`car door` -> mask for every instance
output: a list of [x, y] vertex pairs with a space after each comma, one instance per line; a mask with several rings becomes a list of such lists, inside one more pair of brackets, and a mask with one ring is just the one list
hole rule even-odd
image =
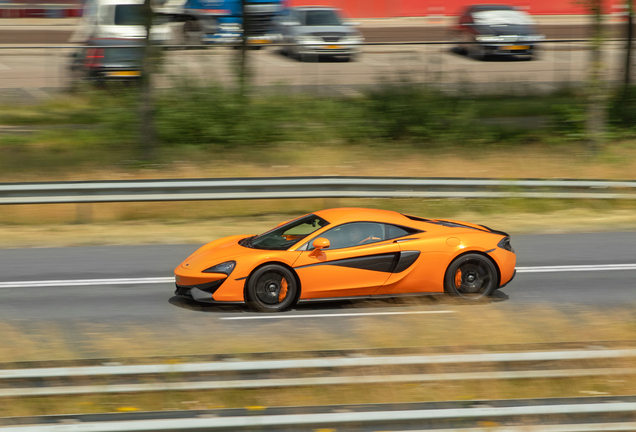
[[330, 247], [323, 249], [313, 249], [310, 240], [293, 266], [301, 281], [301, 299], [348, 297], [368, 296], [384, 284], [390, 275], [400, 251], [399, 245], [386, 238], [384, 224], [372, 222], [356, 222], [336, 226], [319, 236], [330, 241]]

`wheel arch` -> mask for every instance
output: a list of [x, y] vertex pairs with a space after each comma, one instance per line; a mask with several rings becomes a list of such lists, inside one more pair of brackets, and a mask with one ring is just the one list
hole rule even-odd
[[[496, 270], [497, 274], [497, 282], [495, 290], [499, 288], [501, 281], [501, 271], [498, 264], [488, 253], [477, 250], [468, 250], [454, 257], [449, 263], [444, 273], [444, 280], [445, 282], [448, 275], [448, 271], [453, 263], [457, 260], [466, 255], [471, 254], [477, 254], [483, 256], [489, 260], [494, 266]], [[446, 290], [444, 282], [444, 290]]]
[[296, 298], [294, 300], [293, 304], [296, 304], [300, 298], [302, 287], [300, 279], [296, 271], [289, 265], [281, 261], [268, 261], [264, 262], [253, 268], [249, 275], [245, 280], [243, 291], [243, 299], [247, 304], [247, 289], [249, 281], [253, 274], [259, 269], [265, 266], [274, 264], [279, 265], [291, 271], [295, 278], [298, 287], [297, 292]]

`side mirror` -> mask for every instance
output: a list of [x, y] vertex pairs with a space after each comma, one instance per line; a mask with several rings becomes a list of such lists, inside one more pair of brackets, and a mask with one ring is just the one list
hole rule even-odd
[[327, 239], [322, 237], [318, 237], [320, 238], [315, 239], [312, 244], [314, 248], [318, 250], [325, 249], [330, 247], [330, 241]]

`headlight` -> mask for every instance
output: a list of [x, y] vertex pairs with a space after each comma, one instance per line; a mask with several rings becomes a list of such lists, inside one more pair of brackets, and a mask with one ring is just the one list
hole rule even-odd
[[512, 247], [510, 243], [510, 237], [506, 236], [508, 237], [504, 237], [498, 244], [498, 247], [503, 249], [514, 253], [514, 249]]
[[498, 42], [503, 41], [503, 38], [502, 38], [498, 36], [476, 36], [475, 39], [479, 42]]
[[324, 41], [323, 39], [315, 36], [298, 36], [294, 39], [299, 43], [323, 43]]
[[543, 35], [532, 35], [528, 36], [525, 36], [523, 39], [527, 41], [537, 41], [545, 39], [545, 36]]
[[346, 36], [341, 39], [342, 42], [349, 42], [360, 43], [364, 42], [364, 37], [360, 36]]
[[229, 276], [234, 269], [236, 265], [236, 261], [228, 261], [211, 267], [203, 271], [205, 273], [221, 273], [225, 274]]
[[220, 30], [228, 32], [242, 32], [242, 28], [239, 24], [231, 23], [223, 23], [219, 25]]

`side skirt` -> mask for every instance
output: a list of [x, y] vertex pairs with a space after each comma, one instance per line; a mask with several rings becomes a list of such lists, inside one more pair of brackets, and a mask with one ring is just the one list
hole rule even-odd
[[361, 300], [385, 299], [392, 298], [417, 297], [439, 295], [443, 295], [446, 293], [440, 292], [426, 292], [424, 293], [416, 293], [394, 294], [388, 294], [365, 296], [341, 297], [320, 298], [304, 299], [300, 299], [297, 303], [308, 303], [319, 302], [338, 301]]

